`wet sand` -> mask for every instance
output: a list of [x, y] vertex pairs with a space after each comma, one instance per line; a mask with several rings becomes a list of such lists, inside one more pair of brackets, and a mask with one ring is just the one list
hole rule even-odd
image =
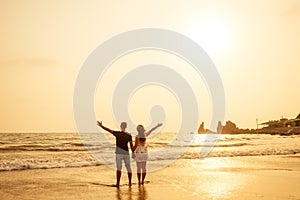
[[40, 169], [0, 172], [1, 179], [0, 186], [0, 199], [102, 199], [106, 200], [115, 199], [119, 200], [152, 199], [220, 199], [300, 199], [300, 154], [290, 156], [264, 156], [216, 158], [208, 158], [196, 160], [178, 160], [171, 165], [161, 170], [147, 174], [146, 180], [151, 182], [141, 186], [136, 185], [137, 179], [134, 173], [133, 178], [134, 185], [130, 187], [127, 184], [127, 176], [124, 172], [122, 176], [120, 189], [110, 186], [115, 183], [115, 171], [105, 166], [73, 168]]

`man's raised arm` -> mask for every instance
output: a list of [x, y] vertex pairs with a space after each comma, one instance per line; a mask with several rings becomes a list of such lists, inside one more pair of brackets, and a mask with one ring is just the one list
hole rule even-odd
[[113, 134], [114, 131], [106, 127], [102, 124], [102, 121], [98, 122], [100, 121], [97, 121], [97, 125], [101, 127], [103, 129]]

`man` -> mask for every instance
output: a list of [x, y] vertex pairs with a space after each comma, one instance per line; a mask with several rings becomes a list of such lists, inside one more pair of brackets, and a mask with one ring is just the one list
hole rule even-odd
[[124, 160], [125, 165], [128, 173], [129, 186], [131, 186], [131, 182], [132, 174], [130, 163], [130, 158], [128, 150], [128, 142], [129, 142], [132, 152], [134, 147], [132, 141], [132, 137], [129, 133], [125, 132], [126, 128], [127, 128], [127, 124], [126, 122], [122, 122], [120, 126], [121, 130], [122, 131], [115, 131], [108, 128], [103, 125], [102, 122], [97, 121], [98, 125], [98, 126], [114, 135], [116, 138], [116, 152], [115, 150], [116, 156], [116, 165], [117, 169], [116, 173], [117, 179], [116, 187], [119, 188], [120, 184], [121, 173], [122, 167], [122, 161]]

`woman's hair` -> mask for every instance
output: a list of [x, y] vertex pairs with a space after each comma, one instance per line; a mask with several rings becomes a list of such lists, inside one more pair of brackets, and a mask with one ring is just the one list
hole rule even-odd
[[143, 126], [144, 125], [138, 125], [137, 128], [138, 133], [138, 137], [141, 142], [144, 142], [146, 139], [145, 130]]

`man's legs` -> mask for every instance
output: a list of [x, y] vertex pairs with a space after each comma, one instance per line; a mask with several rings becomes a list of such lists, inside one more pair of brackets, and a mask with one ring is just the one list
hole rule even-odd
[[[128, 173], [129, 186], [133, 185], [132, 184], [131, 182], [132, 176], [132, 172], [128, 172]], [[131, 169], [130, 168], [130, 170], [131, 170]]]
[[130, 164], [130, 156], [128, 155], [124, 155], [124, 160], [125, 164], [128, 174], [129, 186], [131, 186], [132, 172]]
[[116, 187], [118, 187], [119, 189], [121, 175], [121, 170], [117, 170], [116, 173], [117, 180]]
[[117, 169], [116, 174], [117, 181], [116, 186], [117, 187], [119, 188], [121, 175], [122, 165], [122, 155], [118, 154], [116, 154], [116, 165]]

